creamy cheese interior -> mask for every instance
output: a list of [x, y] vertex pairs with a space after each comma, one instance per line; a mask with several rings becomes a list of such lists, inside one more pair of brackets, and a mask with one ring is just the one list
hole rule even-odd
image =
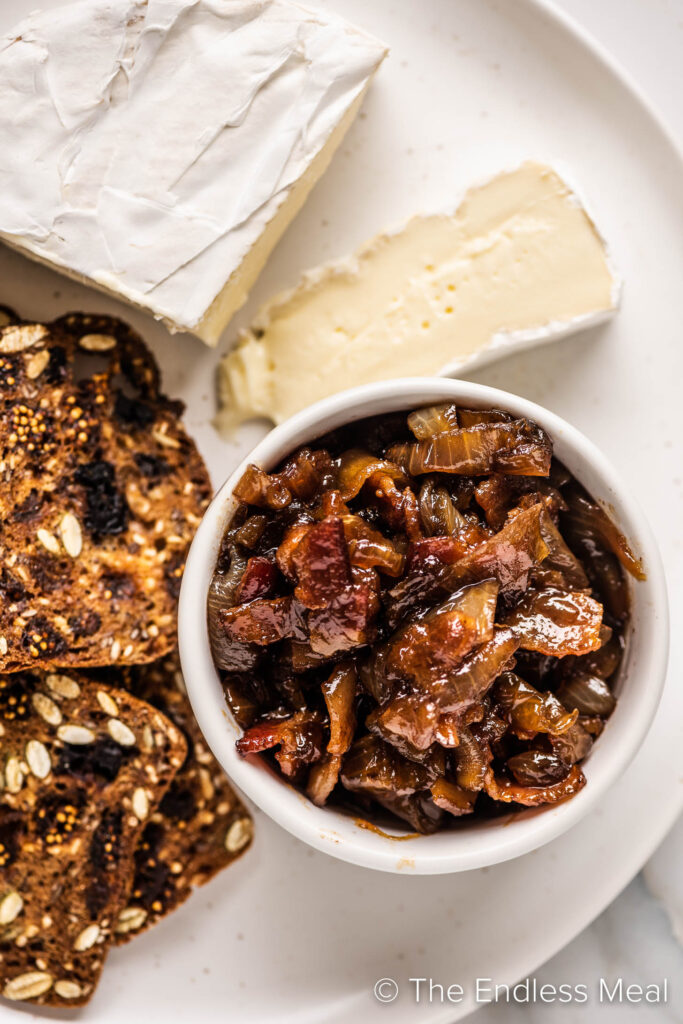
[[274, 299], [221, 363], [219, 380], [224, 426], [259, 415], [280, 422], [310, 403], [348, 387], [392, 377], [451, 372], [508, 352], [512, 346], [549, 340], [595, 322], [615, 309], [619, 287], [608, 261], [603, 240], [573, 192], [551, 167], [529, 162], [468, 192], [454, 215], [415, 216], [401, 231], [380, 235], [349, 260], [310, 272], [295, 290]]
[[0, 238], [34, 257], [149, 310], [173, 329], [190, 329], [213, 344], [259, 272], [267, 256], [328, 163], [386, 51], [381, 43], [327, 11], [315, 11], [284, 0], [80, 0], [53, 10], [36, 12], [0, 41]]

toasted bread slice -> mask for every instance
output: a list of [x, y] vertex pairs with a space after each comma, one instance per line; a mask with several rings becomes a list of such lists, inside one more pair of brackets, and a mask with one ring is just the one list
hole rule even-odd
[[135, 697], [78, 674], [25, 673], [0, 676], [0, 762], [3, 783], [0, 796], [0, 993], [7, 999], [62, 1006], [80, 1005], [88, 1000], [96, 986], [121, 909], [126, 905], [134, 871], [134, 853], [143, 830], [187, 754], [185, 739], [168, 718]]
[[139, 336], [125, 324], [110, 317], [70, 314], [50, 324], [11, 324], [0, 329], [0, 504], [3, 526], [0, 542], [0, 672], [34, 667], [79, 667], [146, 662], [167, 654], [175, 644], [176, 610], [180, 579], [190, 541], [211, 494], [210, 483], [202, 458], [180, 423], [182, 404], [168, 400], [160, 391], [157, 366]]
[[116, 942], [124, 942], [156, 923], [186, 900], [196, 886], [203, 884], [234, 861], [249, 846], [253, 832], [252, 820], [247, 810], [233, 790], [220, 766], [206, 746], [188, 701], [177, 656], [126, 671], [126, 683], [139, 696], [163, 712], [184, 735], [188, 745], [187, 758], [156, 811], [151, 815], [136, 852], [136, 871], [129, 901], [115, 923]]

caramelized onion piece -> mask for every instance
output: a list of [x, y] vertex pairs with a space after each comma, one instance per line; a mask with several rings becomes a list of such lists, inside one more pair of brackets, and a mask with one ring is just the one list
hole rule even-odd
[[564, 540], [548, 511], [545, 508], [540, 517], [541, 533], [548, 550], [548, 554], [544, 560], [544, 568], [548, 568], [559, 573], [567, 589], [574, 590], [583, 590], [589, 588], [589, 582], [583, 567]]
[[474, 792], [480, 791], [483, 787], [489, 763], [492, 759], [492, 754], [485, 744], [481, 744], [469, 728], [463, 728], [460, 733], [460, 742], [454, 753], [455, 777], [459, 786], [466, 790]]
[[566, 764], [557, 754], [543, 752], [536, 750], [531, 750], [512, 756], [507, 762], [507, 767], [519, 785], [536, 787], [552, 785], [564, 779], [570, 771], [570, 765]]
[[289, 490], [276, 475], [271, 476], [258, 466], [249, 465], [235, 487], [233, 492], [236, 498], [248, 505], [263, 507], [273, 510], [280, 510], [290, 505], [292, 500], [292, 494]]
[[354, 704], [356, 689], [357, 676], [354, 663], [343, 663], [336, 668], [326, 682], [322, 684], [322, 690], [328, 712], [330, 735], [325, 756], [320, 762], [312, 767], [307, 786], [307, 792], [311, 800], [318, 806], [324, 805], [338, 780], [343, 756], [351, 745], [355, 728]]
[[614, 636], [607, 639], [600, 648], [579, 658], [568, 658], [560, 665], [562, 678], [569, 678], [575, 674], [588, 674], [597, 676], [602, 679], [607, 680], [611, 678], [620, 666], [623, 654], [622, 642], [619, 637]]
[[442, 813], [432, 802], [428, 790], [433, 780], [430, 771], [427, 767], [405, 760], [390, 746], [375, 736], [367, 735], [353, 745], [344, 759], [340, 779], [343, 786], [352, 792], [371, 797], [392, 813], [402, 818], [418, 831], [426, 833], [435, 831], [441, 821]]
[[548, 476], [552, 451], [550, 440], [536, 425], [523, 420], [517, 420], [510, 423], [477, 424], [471, 427], [451, 430], [412, 444], [400, 443], [389, 448], [387, 457], [412, 476], [431, 472], [478, 475], [499, 471], [515, 474]]
[[466, 708], [481, 701], [499, 674], [509, 668], [514, 661], [514, 655], [519, 645], [518, 640], [508, 631], [498, 628], [489, 642], [483, 644], [470, 654], [455, 671], [451, 672], [435, 696], [443, 710], [462, 712]]
[[451, 582], [454, 576], [473, 578], [492, 578], [497, 580], [503, 593], [526, 589], [530, 570], [547, 556], [547, 547], [543, 539], [540, 526], [541, 506], [535, 506], [521, 512], [507, 522], [499, 532], [468, 553], [461, 562], [446, 574]]
[[550, 737], [550, 744], [554, 752], [566, 763], [570, 765], [582, 761], [589, 753], [593, 745], [593, 738], [581, 721], [576, 721], [572, 727], [561, 735]]
[[338, 463], [338, 477], [339, 489], [344, 501], [348, 502], [358, 495], [367, 482], [376, 487], [378, 478], [387, 477], [392, 481], [407, 484], [408, 480], [402, 469], [394, 463], [385, 459], [379, 459], [367, 452], [360, 449], [352, 449], [343, 453]]
[[565, 592], [550, 588], [528, 594], [506, 618], [505, 623], [518, 639], [521, 647], [543, 654], [561, 657], [568, 655], [581, 655], [598, 649], [601, 645], [602, 605], [586, 594], [578, 592]]
[[499, 532], [472, 549], [457, 563], [443, 572], [443, 581], [452, 587], [455, 583], [489, 578], [497, 580], [503, 593], [526, 590], [530, 571], [546, 557], [548, 549], [542, 537], [540, 525], [541, 505], [521, 512], [507, 522]]
[[646, 578], [641, 561], [635, 556], [622, 533], [601, 507], [595, 502], [578, 486], [574, 485], [564, 494], [569, 508], [563, 518], [563, 524], [567, 525], [573, 534], [603, 546], [616, 556], [621, 565], [638, 581]]
[[[401, 629], [388, 641], [376, 649], [361, 673], [363, 684], [379, 702], [384, 703], [408, 685], [424, 699], [432, 699], [439, 686], [446, 686], [449, 678], [473, 649], [480, 646], [492, 637], [498, 587], [495, 582], [489, 580], [477, 585], [461, 589], [442, 605], [423, 618]], [[407, 727], [394, 728], [392, 710], [388, 709], [381, 716], [384, 727], [391, 731], [397, 731], [423, 750], [434, 738], [425, 736], [422, 729], [415, 731], [415, 735], [408, 735]], [[404, 704], [395, 708], [397, 722], [403, 720], [403, 711], [410, 715], [409, 707]]]
[[527, 806], [537, 806], [545, 804], [554, 804], [574, 795], [585, 785], [586, 779], [580, 768], [574, 764], [564, 779], [552, 784], [543, 786], [523, 786], [506, 779], [494, 776], [493, 772], [489, 769], [487, 774], [484, 788], [489, 797], [495, 800], [508, 803], [512, 802]]
[[237, 676], [227, 676], [222, 683], [227, 703], [238, 725], [243, 729], [248, 729], [253, 723], [259, 712], [259, 706], [245, 680]]
[[496, 581], [489, 580], [464, 588], [424, 618], [404, 628], [389, 643], [384, 669], [391, 677], [410, 679], [428, 693], [434, 680], [454, 671], [472, 649], [492, 639], [498, 588]]
[[514, 732], [523, 737], [530, 737], [540, 733], [559, 735], [569, 730], [578, 718], [578, 711], [574, 710], [569, 712], [551, 692], [541, 693], [514, 673], [508, 672], [502, 674], [496, 682], [493, 692], [498, 708], [509, 721]]
[[366, 735], [354, 743], [344, 759], [341, 777], [342, 784], [350, 791], [362, 791], [376, 798], [387, 795], [404, 796], [429, 788], [432, 780], [429, 770], [425, 766], [405, 760], [390, 746], [377, 737], [370, 735]]
[[428, 759], [433, 749], [438, 720], [438, 713], [433, 703], [423, 699], [416, 699], [414, 695], [398, 696], [384, 707], [377, 708], [366, 718], [365, 725], [370, 732], [388, 742], [405, 757], [409, 760], [421, 763]]
[[378, 803], [391, 813], [407, 822], [411, 829], [421, 834], [432, 834], [440, 828], [444, 815], [442, 810], [435, 805], [429, 792], [421, 792], [399, 797], [388, 794], [382, 797], [376, 797]]
[[234, 541], [241, 546], [250, 550], [255, 548], [263, 535], [267, 525], [267, 518], [262, 514], [256, 514], [247, 518], [243, 524], [234, 532]]
[[548, 436], [541, 428], [534, 424], [528, 424], [529, 430], [527, 436], [507, 452], [502, 452], [496, 459], [496, 469], [509, 475], [518, 476], [541, 477], [549, 476], [552, 456], [552, 444]]
[[338, 782], [342, 763], [342, 756], [327, 753], [321, 761], [311, 767], [306, 788], [306, 796], [317, 806], [324, 806]]
[[508, 479], [501, 473], [494, 473], [479, 482], [475, 489], [475, 499], [483, 510], [488, 524], [496, 530], [500, 530], [504, 524], [512, 497], [511, 489]]
[[514, 418], [510, 413], [497, 409], [458, 409], [458, 415], [459, 425], [462, 427], [469, 427], [481, 424], [511, 423]]
[[294, 498], [306, 501], [317, 495], [324, 486], [328, 486], [336, 479], [330, 455], [324, 450], [313, 452], [305, 447], [287, 460], [279, 473], [269, 474], [256, 465], [249, 465], [234, 490], [234, 495], [245, 504], [277, 511], [289, 506]]
[[476, 793], [468, 791], [453, 782], [440, 778], [432, 784], [430, 791], [435, 804], [452, 815], [457, 817], [472, 813], [476, 799]]
[[309, 501], [320, 493], [323, 486], [328, 487], [333, 486], [335, 478], [332, 461], [328, 452], [324, 450], [312, 451], [308, 448], [302, 448], [291, 458], [287, 460], [277, 475], [278, 479], [294, 497], [304, 501]]
[[231, 548], [230, 567], [227, 573], [214, 573], [209, 588], [207, 599], [207, 616], [209, 639], [214, 662], [221, 669], [232, 671], [235, 659], [241, 652], [235, 650], [220, 621], [222, 611], [234, 605], [236, 591], [247, 563], [247, 558], [236, 548]]
[[606, 682], [598, 676], [577, 674], [561, 684], [557, 691], [557, 697], [567, 707], [577, 709], [577, 713], [584, 715], [597, 715], [608, 718], [617, 703], [615, 698]]
[[445, 403], [439, 405], [423, 408], [410, 413], [407, 419], [408, 426], [415, 437], [419, 440], [431, 438], [439, 434], [458, 428], [458, 418], [457, 409], [454, 404]]
[[354, 663], [344, 662], [336, 668], [326, 682], [322, 684], [322, 690], [328, 712], [330, 725], [330, 736], [327, 749], [329, 753], [341, 755], [345, 754], [351, 744], [355, 727], [354, 701], [356, 692], [357, 675]]
[[411, 476], [432, 472], [477, 475], [492, 472], [495, 468], [496, 459], [501, 451], [513, 447], [522, 437], [514, 425], [502, 424], [489, 425], [483, 424], [469, 428], [451, 430], [412, 444], [404, 443], [391, 446], [387, 455]]
[[376, 568], [388, 576], [397, 577], [401, 575], [404, 564], [404, 557], [389, 540], [358, 516], [349, 514], [342, 517], [343, 527], [351, 565], [363, 568]]
[[470, 549], [452, 565], [418, 567], [416, 571], [409, 572], [385, 597], [386, 614], [390, 626], [395, 627], [403, 618], [465, 584], [490, 579], [497, 580], [502, 594], [523, 593], [527, 587], [530, 573], [546, 556], [548, 549], [541, 535], [540, 520], [542, 506], [538, 505], [519, 513], [509, 520], [498, 533]]
[[381, 654], [363, 667], [361, 677], [364, 687], [385, 706], [376, 712], [376, 721], [384, 736], [396, 745], [396, 738], [401, 737], [407, 740], [415, 750], [426, 750], [435, 741], [446, 747], [455, 747], [462, 741], [460, 726], [467, 719], [473, 708], [477, 708], [498, 675], [513, 664], [518, 642], [508, 631], [497, 630], [491, 640], [477, 647], [456, 669], [430, 681], [428, 693], [392, 697], [397, 680], [387, 676]]
[[379, 608], [378, 597], [367, 585], [353, 585], [341, 591], [330, 606], [310, 612], [307, 618], [310, 647], [313, 652], [329, 657], [364, 645], [374, 639], [373, 623]]
[[425, 532], [430, 536], [450, 536], [466, 526], [467, 522], [455, 505], [451, 496], [444, 486], [436, 486], [432, 480], [427, 480], [422, 484], [419, 495], [419, 506], [421, 519]]

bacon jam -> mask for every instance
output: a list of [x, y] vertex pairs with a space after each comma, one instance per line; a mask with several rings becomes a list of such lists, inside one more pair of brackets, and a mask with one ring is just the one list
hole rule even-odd
[[224, 537], [207, 602], [211, 644], [230, 708], [243, 731], [236, 745], [242, 756], [261, 755], [319, 806], [330, 802], [372, 819], [389, 818], [423, 834], [454, 825], [456, 819], [556, 803], [571, 797], [587, 783], [581, 765], [616, 705], [612, 686], [620, 665], [629, 613], [627, 574], [642, 580], [641, 566], [612, 520], [553, 455], [551, 439], [537, 424], [496, 409], [477, 410], [443, 405], [359, 421], [298, 450], [272, 474], [250, 465], [234, 490], [240, 504]]

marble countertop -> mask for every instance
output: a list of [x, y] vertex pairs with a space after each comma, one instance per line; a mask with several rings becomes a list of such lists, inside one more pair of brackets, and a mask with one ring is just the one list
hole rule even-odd
[[[587, 986], [586, 1003], [501, 1003], [482, 1007], [476, 1015], [477, 1024], [609, 1024], [613, 1022], [657, 1020], [658, 1024], [679, 1024], [683, 1019], [683, 817], [641, 873], [602, 915], [567, 947], [535, 973], [538, 991], [541, 985]], [[683, 150], [683, 106], [680, 101], [683, 88], [683, 0], [556, 0], [555, 4], [576, 19], [621, 62], [662, 116]], [[657, 986], [662, 1002], [655, 1003], [608, 1002], [608, 996], [620, 977], [626, 985]], [[600, 978], [607, 981], [600, 1000]], [[653, 987], [650, 992], [653, 999], [657, 993]], [[664, 979], [669, 983], [664, 993]]]

